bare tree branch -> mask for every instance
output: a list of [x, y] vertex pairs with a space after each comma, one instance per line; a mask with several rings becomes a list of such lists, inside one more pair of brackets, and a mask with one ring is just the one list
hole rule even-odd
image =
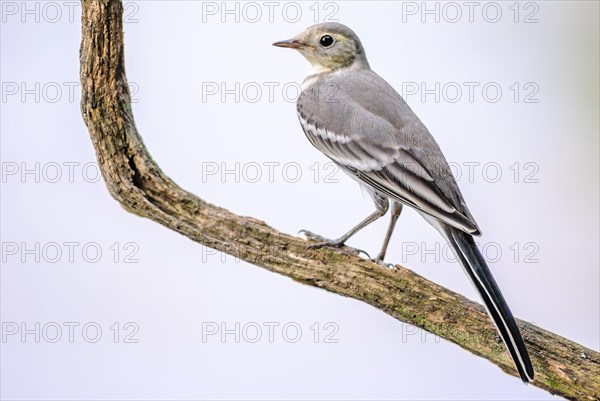
[[[275, 231], [263, 222], [250, 217], [242, 217], [204, 201], [179, 187], [160, 170], [147, 151], [134, 124], [124, 66], [124, 51], [121, 1], [83, 0], [82, 41], [80, 52], [82, 93], [81, 110], [92, 140], [104, 179], [111, 195], [128, 211], [153, 220], [197, 242], [226, 253], [233, 254], [250, 263], [289, 277], [299, 282], [363, 301], [402, 321], [418, 326], [494, 363], [511, 375], [517, 376], [510, 358], [482, 307], [460, 295], [439, 286], [400, 266], [395, 272], [341, 250], [328, 249], [308, 250], [306, 240]], [[536, 372], [535, 386], [569, 399], [600, 400], [600, 354], [524, 321], [518, 321], [530, 353]]]

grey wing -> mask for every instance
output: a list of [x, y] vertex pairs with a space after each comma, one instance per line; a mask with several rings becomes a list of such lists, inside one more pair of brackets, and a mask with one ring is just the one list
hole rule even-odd
[[[319, 150], [361, 181], [385, 196], [415, 208], [470, 234], [479, 235], [479, 229], [464, 202], [445, 159], [430, 134], [407, 106], [407, 110], [394, 110], [394, 103], [387, 110], [366, 106], [354, 100], [359, 93], [366, 96], [370, 86], [367, 79], [355, 86], [356, 94], [342, 90], [343, 83], [337, 82], [335, 95], [326, 100], [324, 95], [328, 90], [320, 87], [318, 95], [311, 94], [310, 90], [303, 92], [298, 101], [298, 113], [301, 125], [309, 141]], [[398, 102], [397, 97], [404, 103], [398, 95], [379, 93], [382, 98], [377, 98], [371, 105], [381, 102]], [[406, 115], [401, 120], [389, 118], [389, 113]]]

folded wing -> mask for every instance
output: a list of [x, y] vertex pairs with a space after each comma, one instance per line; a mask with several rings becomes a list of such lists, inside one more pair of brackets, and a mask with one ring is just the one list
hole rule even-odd
[[[467, 208], [449, 167], [438, 145], [425, 127], [399, 95], [372, 71], [365, 71], [360, 79], [353, 77], [351, 86], [345, 79], [344, 72], [308, 87], [302, 94], [298, 102], [298, 113], [300, 122], [307, 137], [314, 146], [348, 172], [380, 193], [431, 215], [452, 226], [472, 235], [481, 234], [476, 223]], [[365, 104], [359, 100], [373, 98], [369, 92], [377, 88], [376, 98], [380, 100], [377, 104]]]

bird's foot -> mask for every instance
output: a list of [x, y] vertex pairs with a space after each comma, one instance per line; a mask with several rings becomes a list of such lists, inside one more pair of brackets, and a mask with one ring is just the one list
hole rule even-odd
[[370, 259], [370, 257], [367, 252], [345, 245], [345, 240], [340, 238], [335, 240], [328, 239], [307, 230], [300, 230], [298, 234], [304, 234], [309, 241], [319, 241], [309, 245], [306, 249], [319, 249], [325, 247], [331, 247], [340, 249], [345, 252], [353, 254], [358, 256], [362, 253], [366, 255], [366, 257]]
[[387, 263], [380, 259], [371, 259], [372, 261], [385, 268], [396, 271], [397, 269], [395, 264], [391, 263]]
[[388, 263], [384, 262], [384, 256], [380, 254], [374, 259], [371, 259], [371, 262], [372, 261], [383, 267], [393, 270], [397, 270], [394, 264], [392, 263]]

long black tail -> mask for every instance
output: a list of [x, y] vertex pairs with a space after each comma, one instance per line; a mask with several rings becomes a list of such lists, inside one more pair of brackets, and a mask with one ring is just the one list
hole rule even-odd
[[525, 383], [532, 381], [534, 376], [533, 368], [522, 337], [511, 312], [483, 257], [476, 246], [472, 236], [448, 225], [444, 225], [444, 231], [460, 262], [482, 299], [489, 314], [515, 363], [521, 378]]

